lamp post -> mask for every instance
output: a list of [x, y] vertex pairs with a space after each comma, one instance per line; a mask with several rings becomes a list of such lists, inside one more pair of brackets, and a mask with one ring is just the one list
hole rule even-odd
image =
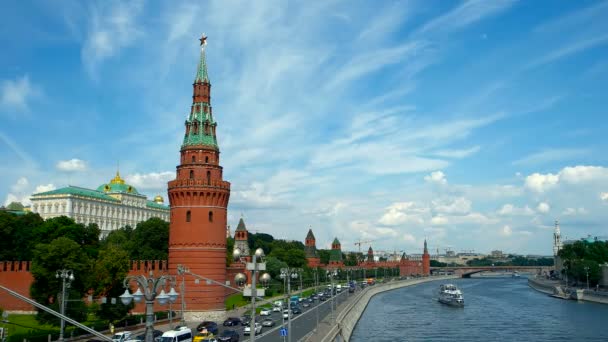
[[584, 269], [586, 273], [586, 277], [587, 289], [589, 289], [589, 267], [587, 266], [585, 266]]
[[[165, 305], [169, 301], [171, 297], [165, 293], [164, 288], [167, 280], [172, 280], [171, 276], [165, 275], [155, 278], [151, 271], [149, 277], [143, 275], [131, 276], [127, 276], [123, 281], [123, 285], [126, 289], [124, 294], [120, 296], [121, 300], [124, 305], [129, 305], [132, 299], [138, 304], [143, 299], [145, 299], [146, 307], [146, 317], [145, 338], [145, 342], [153, 342], [154, 338], [153, 333], [154, 329], [153, 325], [154, 319], [154, 300], [156, 299], [160, 305]], [[129, 282], [134, 281], [138, 287], [137, 291], [131, 295], [129, 291]], [[170, 294], [176, 299], [179, 294], [177, 294], [172, 286], [171, 289]]]
[[334, 287], [333, 278], [338, 275], [338, 273], [337, 269], [328, 269], [326, 272], [328, 277], [330, 278], [331, 290], [330, 292], [331, 296], [331, 303], [330, 303], [332, 315], [331, 317], [333, 321], [334, 317]]
[[180, 274], [182, 278], [181, 285], [181, 317], [180, 324], [184, 326], [186, 325], [185, 318], [184, 319], [185, 305], [185, 274], [190, 270], [181, 264], [177, 266], [177, 272], [179, 276]]
[[[255, 321], [256, 311], [255, 305], [256, 297], [262, 297], [266, 294], [264, 289], [257, 289], [256, 282], [256, 273], [259, 271], [266, 271], [266, 263], [261, 260], [264, 256], [264, 251], [259, 247], [252, 256], [252, 262], [249, 262], [245, 265], [247, 270], [251, 271], [251, 287], [249, 288], [245, 287], [243, 292], [244, 296], [251, 296], [252, 308], [250, 326], [250, 340], [254, 342], [256, 333]], [[239, 273], [235, 276], [235, 281], [239, 287], [245, 284], [246, 278], [245, 274]], [[260, 281], [265, 284], [271, 279], [269, 273], [265, 273], [260, 277]], [[241, 257], [241, 252], [239, 248], [235, 248], [233, 252], [234, 260], [239, 260]]]
[[[72, 270], [63, 269], [56, 271], [56, 278], [62, 278], [62, 290], [60, 308], [60, 313], [65, 316], [65, 302], [66, 288], [69, 287], [70, 282], [75, 279], [74, 274]], [[61, 318], [60, 325], [60, 332], [59, 341], [64, 341], [64, 336], [65, 322], [63, 318]], [[66, 280], [69, 282], [66, 284]]]
[[280, 275], [281, 278], [287, 281], [288, 317], [287, 322], [288, 342], [291, 342], [292, 331], [291, 330], [291, 318], [292, 314], [291, 309], [291, 297], [290, 299], [291, 288], [290, 284], [292, 279], [296, 280], [302, 271], [300, 268], [282, 268]]

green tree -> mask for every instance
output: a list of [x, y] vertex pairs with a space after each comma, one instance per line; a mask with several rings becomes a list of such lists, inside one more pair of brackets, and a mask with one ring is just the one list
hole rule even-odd
[[[83, 298], [91, 283], [91, 261], [79, 244], [66, 237], [60, 237], [47, 244], [39, 244], [34, 248], [31, 271], [34, 280], [30, 288], [30, 294], [34, 300], [57, 311], [59, 303], [58, 298], [62, 290], [62, 279], [56, 277], [56, 271], [63, 269], [68, 269], [74, 271], [74, 280], [70, 282], [70, 287], [66, 294], [66, 298], [70, 298], [69, 304], [66, 311], [71, 318], [81, 321], [86, 319], [86, 312], [83, 308], [83, 303], [77, 304], [78, 299]], [[40, 310], [36, 318], [41, 322], [59, 324], [59, 320]]]
[[329, 264], [330, 254], [330, 250], [322, 249], [318, 249], [318, 251], [320, 259], [320, 263], [323, 264]]
[[[124, 292], [123, 281], [128, 274], [130, 261], [128, 253], [120, 248], [113, 245], [107, 245], [104, 249], [100, 250], [99, 255], [95, 263], [91, 287], [94, 291], [94, 296], [104, 296], [110, 298], [117, 298]], [[99, 306], [96, 313], [100, 318], [109, 320], [114, 323], [125, 317], [134, 304], [125, 307], [119, 299], [115, 305], [109, 301]]]
[[133, 240], [136, 248], [132, 249], [130, 255], [132, 260], [164, 260], [168, 259], [169, 224], [169, 223], [159, 218], [151, 218], [147, 220], [139, 223], [133, 233]]
[[229, 237], [227, 238], [226, 247], [226, 265], [229, 266], [233, 261], [234, 240], [234, 238], [230, 237]]

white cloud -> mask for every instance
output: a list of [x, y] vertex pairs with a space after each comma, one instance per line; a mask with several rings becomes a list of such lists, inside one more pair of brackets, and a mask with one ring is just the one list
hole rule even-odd
[[386, 211], [380, 219], [378, 223], [388, 226], [394, 226], [407, 223], [422, 224], [424, 221], [422, 215], [428, 212], [428, 208], [419, 207], [418, 205], [413, 202], [398, 202], [393, 204], [386, 208]]
[[241, 208], [258, 209], [264, 209], [285, 207], [287, 205], [280, 202], [276, 197], [269, 193], [264, 184], [260, 182], [253, 182], [248, 189], [232, 191], [231, 204], [236, 205]]
[[567, 216], [584, 215], [588, 214], [588, 211], [583, 207], [576, 208], [568, 207], [562, 213], [562, 215]]
[[534, 214], [534, 211], [526, 205], [525, 207], [520, 207], [522, 208], [512, 205], [514, 204], [505, 204], [497, 211], [498, 215], [505, 216], [529, 216]]
[[4, 80], [0, 88], [0, 106], [19, 111], [27, 111], [29, 108], [28, 102], [40, 93], [38, 89], [30, 84], [29, 75], [25, 75], [14, 80]]
[[442, 32], [446, 33], [460, 29], [488, 17], [499, 13], [509, 8], [516, 1], [510, 0], [495, 0], [491, 1], [475, 0], [468, 0], [447, 13], [432, 20], [419, 29], [417, 33]]
[[63, 171], [82, 171], [86, 170], [86, 163], [82, 160], [74, 158], [72, 159], [63, 161], [59, 161], [56, 165], [56, 169]]
[[81, 51], [82, 60], [88, 72], [93, 76], [96, 72], [97, 65], [106, 59], [117, 55], [121, 49], [130, 45], [143, 34], [142, 30], [136, 21], [139, 14], [143, 8], [143, 1], [133, 1], [124, 3], [120, 2], [110, 4], [106, 2], [101, 7], [92, 7], [92, 15], [89, 19], [90, 26]]
[[465, 215], [469, 213], [471, 209], [471, 201], [463, 197], [459, 197], [457, 198], [449, 198], [437, 199], [432, 201], [432, 207], [435, 212], [444, 214], [461, 215]]
[[166, 171], [164, 172], [154, 172], [143, 174], [138, 173], [126, 175], [125, 178], [126, 182], [140, 190], [153, 190], [165, 192], [167, 188], [168, 181], [175, 179], [175, 172]]
[[445, 174], [441, 171], [435, 171], [430, 174], [424, 177], [424, 180], [429, 183], [432, 183], [442, 185], [446, 185], [447, 183], [447, 179], [445, 178]]
[[579, 166], [567, 167], [560, 170], [558, 174], [554, 174], [550, 173], [546, 174], [535, 173], [526, 177], [525, 182], [525, 187], [528, 189], [538, 193], [542, 193], [554, 188], [560, 183], [574, 184], [575, 185], [601, 181], [605, 182], [608, 181], [608, 168], [597, 166], [591, 166], [577, 165]]
[[51, 184], [42, 185], [38, 185], [35, 189], [34, 193], [38, 193], [50, 191], [55, 190], [56, 188], [54, 184], [50, 183]]
[[550, 173], [548, 174], [533, 173], [533, 174], [526, 177], [525, 182], [525, 187], [533, 191], [540, 193], [544, 192], [549, 189], [554, 187], [559, 181], [559, 176]]
[[548, 149], [532, 154], [520, 159], [513, 162], [513, 165], [525, 165], [523, 166], [537, 165], [552, 162], [566, 160], [575, 158], [587, 155], [590, 151], [583, 149], [573, 149], [564, 148], [560, 149]]
[[500, 232], [501, 235], [506, 236], [511, 236], [513, 232], [511, 227], [508, 225], [504, 225]]
[[540, 202], [537, 207], [537, 211], [540, 213], [548, 213], [550, 210], [550, 206], [549, 204], [545, 202]]
[[608, 192], [603, 192], [600, 194], [600, 198], [603, 202], [604, 201], [608, 202]]
[[467, 157], [476, 153], [480, 150], [480, 146], [473, 146], [473, 147], [466, 149], [452, 149], [454, 150], [449, 149], [441, 150], [433, 153], [433, 154], [441, 157], [458, 159]]
[[434, 216], [433, 218], [432, 216], [430, 223], [433, 225], [444, 225], [448, 224], [448, 219], [444, 216]]
[[11, 191], [19, 193], [25, 191], [29, 186], [29, 182], [27, 178], [25, 177], [20, 177], [15, 184], [11, 187]]

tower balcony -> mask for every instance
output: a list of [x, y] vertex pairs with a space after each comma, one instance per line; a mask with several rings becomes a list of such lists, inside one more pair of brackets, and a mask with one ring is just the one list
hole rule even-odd
[[177, 179], [168, 182], [168, 189], [176, 188], [199, 187], [206, 187], [230, 190], [230, 182], [224, 181], [220, 181], [214, 180], [208, 181], [200, 179]]

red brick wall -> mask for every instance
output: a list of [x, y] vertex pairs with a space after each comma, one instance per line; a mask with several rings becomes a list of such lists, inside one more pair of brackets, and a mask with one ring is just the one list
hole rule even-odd
[[[8, 288], [25, 296], [29, 297], [30, 286], [34, 279], [29, 271], [30, 265], [30, 261], [0, 261], [0, 285]], [[35, 311], [34, 307], [16, 298], [4, 291], [0, 291], [0, 307], [8, 311]]]

